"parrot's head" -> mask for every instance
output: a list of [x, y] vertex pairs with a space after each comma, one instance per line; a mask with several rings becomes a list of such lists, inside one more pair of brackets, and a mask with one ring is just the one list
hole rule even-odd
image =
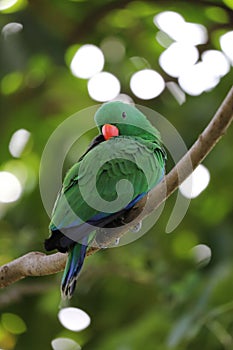
[[95, 115], [95, 121], [100, 132], [104, 136], [105, 140], [107, 140], [112, 137], [123, 136], [134, 136], [143, 138], [149, 140], [154, 140], [160, 143], [160, 135], [157, 129], [151, 124], [143, 113], [138, 109], [132, 105], [118, 101], [114, 101], [103, 104], [97, 111]]

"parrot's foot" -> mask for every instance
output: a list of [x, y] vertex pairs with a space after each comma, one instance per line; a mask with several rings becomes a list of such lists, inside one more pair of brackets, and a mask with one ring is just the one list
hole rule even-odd
[[137, 233], [141, 230], [142, 226], [142, 221], [139, 221], [134, 227], [130, 228], [130, 231], [134, 233]]
[[113, 243], [108, 246], [104, 245], [98, 244], [98, 247], [101, 249], [106, 249], [112, 247], [118, 246], [120, 242], [120, 238], [117, 238]]
[[117, 238], [115, 241], [114, 246], [118, 246], [120, 242], [120, 238]]
[[108, 247], [104, 247], [103, 249], [111, 247], [109, 248], [114, 247], [115, 247], [119, 245], [120, 241], [120, 238], [116, 238], [115, 241], [112, 242]]

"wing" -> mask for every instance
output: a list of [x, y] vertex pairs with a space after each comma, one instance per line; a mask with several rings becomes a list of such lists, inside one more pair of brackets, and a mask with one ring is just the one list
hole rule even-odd
[[63, 186], [58, 198], [54, 209], [50, 226], [51, 231], [60, 230], [66, 235], [75, 240], [81, 239], [85, 235], [95, 230], [96, 226], [103, 227], [119, 215], [125, 210], [129, 209], [144, 195], [159, 182], [164, 173], [164, 163], [160, 152], [158, 152], [158, 147], [141, 141], [128, 137], [120, 136], [101, 143], [86, 154], [81, 161], [75, 164], [66, 175]]

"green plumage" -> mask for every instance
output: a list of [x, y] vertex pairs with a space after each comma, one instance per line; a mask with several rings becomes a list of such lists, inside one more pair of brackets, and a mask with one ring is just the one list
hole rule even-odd
[[[127, 180], [131, 183], [134, 190], [133, 196], [131, 200], [137, 196], [153, 188], [161, 177], [163, 172], [162, 159], [160, 152], [156, 150], [158, 146], [149, 142], [135, 138], [123, 136], [119, 136], [102, 143], [87, 154], [82, 161], [77, 163], [70, 169], [65, 178], [63, 186], [52, 217], [52, 225], [58, 227], [62, 224], [64, 230], [79, 217], [84, 222], [89, 220], [101, 211], [98, 210], [98, 200], [95, 195], [95, 188], [97, 189], [99, 197], [108, 202], [106, 208], [111, 211], [111, 202], [117, 198], [116, 184], [123, 179]], [[124, 203], [124, 198], [121, 198], [123, 206], [119, 206], [119, 210], [124, 208], [129, 203]], [[109, 158], [113, 158], [105, 163], [100, 168], [100, 165], [103, 159]], [[127, 185], [123, 190], [127, 198], [128, 189]], [[88, 205], [90, 202], [92, 206]]]
[[[139, 110], [132, 106], [121, 102], [110, 102], [102, 106], [94, 116], [100, 132], [105, 124], [116, 125], [119, 131], [119, 136], [110, 138], [107, 142], [103, 139], [88, 151], [68, 172], [64, 180], [63, 186], [54, 207], [50, 228], [53, 234], [51, 238], [46, 241], [50, 251], [50, 239], [53, 247], [52, 238], [60, 252], [66, 250], [67, 238], [80, 243], [71, 245], [69, 241], [67, 249], [72, 251], [68, 260], [63, 280], [63, 293], [68, 296], [72, 295], [78, 273], [82, 265], [88, 243], [95, 230], [95, 226], [105, 226], [121, 212], [127, 212], [136, 202], [159, 182], [164, 174], [165, 153], [162, 147], [159, 133]], [[62, 236], [56, 236], [57, 232], [62, 232]], [[73, 261], [76, 261], [76, 268]]]

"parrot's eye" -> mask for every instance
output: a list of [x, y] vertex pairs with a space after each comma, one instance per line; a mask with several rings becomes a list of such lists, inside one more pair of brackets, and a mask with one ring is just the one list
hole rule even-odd
[[123, 112], [122, 114], [122, 118], [126, 118], [127, 116], [126, 112]]

